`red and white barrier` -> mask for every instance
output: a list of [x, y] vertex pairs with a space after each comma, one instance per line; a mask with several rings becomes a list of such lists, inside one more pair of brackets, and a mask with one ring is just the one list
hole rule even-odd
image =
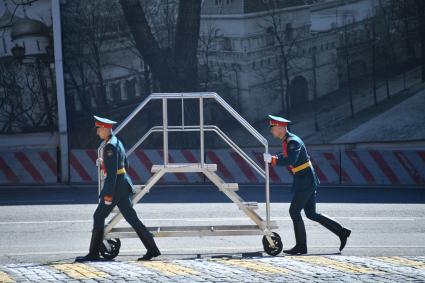
[[[322, 183], [327, 184], [367, 184], [371, 185], [378, 184], [388, 185], [395, 184], [418, 185], [425, 185], [425, 151], [405, 150], [407, 151], [393, 150], [380, 151], [372, 150], [357, 150], [355, 151], [312, 151], [311, 156], [315, 169]], [[218, 164], [218, 172], [226, 182], [250, 183], [263, 182], [262, 178], [236, 153], [228, 149], [206, 150], [206, 162]], [[96, 182], [97, 171], [95, 166], [96, 150], [73, 150], [71, 154], [71, 181], [76, 182]], [[162, 164], [162, 150], [137, 150], [129, 159], [131, 167], [129, 173], [135, 183], [142, 183], [151, 176], [150, 169], [152, 164]], [[194, 163], [199, 162], [199, 150], [169, 150], [169, 161], [178, 163], [187, 162]], [[201, 174], [189, 173], [178, 173], [174, 174], [166, 174], [163, 178], [162, 182], [198, 183], [206, 180]], [[270, 168], [270, 181], [276, 183], [292, 183], [292, 176], [288, 169], [284, 167]], [[262, 149], [247, 149], [246, 152], [262, 166]]]
[[[425, 150], [353, 150], [341, 151], [315, 150], [310, 152], [313, 164], [321, 182], [325, 184], [380, 185], [425, 185]], [[57, 170], [56, 151], [52, 149], [44, 149], [42, 150], [7, 151], [0, 151], [0, 184], [39, 183], [57, 183]], [[225, 181], [243, 183], [260, 183], [264, 180], [236, 153], [228, 149], [216, 149], [214, 150], [206, 150], [205, 155], [206, 163], [214, 163], [218, 165], [218, 172]], [[92, 183], [97, 181], [97, 169], [95, 162], [97, 155], [97, 150], [91, 150], [75, 149], [70, 151], [70, 177], [72, 183]], [[162, 164], [162, 150], [137, 150], [129, 158], [131, 167], [128, 171], [135, 183], [140, 184], [144, 182], [151, 176], [150, 170], [153, 164]], [[206, 179], [202, 174], [194, 173], [178, 173], [174, 174], [166, 174], [161, 181], [169, 183], [203, 183]], [[179, 163], [198, 163], [199, 159], [199, 150], [169, 150], [169, 161]], [[274, 183], [292, 183], [292, 176], [288, 169], [284, 167], [270, 167], [270, 180]], [[250, 157], [263, 167], [262, 154], [262, 148], [244, 149]], [[270, 151], [279, 152], [278, 148]]]
[[12, 184], [19, 183], [53, 183], [57, 182], [57, 172], [56, 149], [33, 150], [29, 149], [24, 151], [0, 151], [0, 183]]
[[425, 185], [425, 151], [405, 150], [359, 150], [355, 151], [343, 151], [341, 154], [341, 183], [346, 184], [374, 184], [395, 185], [399, 184], [420, 185]]

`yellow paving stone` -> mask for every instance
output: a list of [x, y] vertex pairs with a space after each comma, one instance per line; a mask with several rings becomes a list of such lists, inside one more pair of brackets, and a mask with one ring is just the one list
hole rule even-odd
[[376, 259], [389, 263], [397, 265], [403, 265], [420, 269], [425, 269], [425, 263], [423, 262], [397, 256], [392, 256], [390, 257], [373, 257]]
[[0, 283], [10, 283], [15, 282], [8, 274], [2, 271], [0, 271]]
[[300, 261], [316, 265], [329, 267], [343, 272], [352, 273], [382, 273], [381, 271], [366, 267], [361, 265], [344, 262], [329, 258], [321, 256], [292, 256], [287, 258], [289, 258], [293, 260]]
[[66, 274], [70, 277], [76, 279], [83, 279], [102, 278], [108, 276], [108, 274], [93, 267], [82, 263], [74, 263], [72, 264], [57, 264], [49, 265], [52, 267]]
[[210, 261], [212, 261], [231, 265], [240, 267], [256, 272], [260, 273], [277, 274], [286, 274], [291, 272], [287, 269], [281, 267], [275, 266], [271, 264], [257, 261], [253, 260], [229, 259], [214, 259]]
[[164, 261], [137, 261], [139, 262], [134, 262], [145, 267], [149, 269], [159, 271], [159, 272], [169, 276], [188, 275], [197, 275], [201, 274], [197, 271], [188, 267], [183, 266], [178, 264]]

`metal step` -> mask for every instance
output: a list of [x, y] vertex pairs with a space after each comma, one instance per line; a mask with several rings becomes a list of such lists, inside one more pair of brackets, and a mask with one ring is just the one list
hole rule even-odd
[[234, 192], [239, 190], [239, 186], [238, 183], [226, 183], [220, 176], [213, 172], [204, 172], [206, 171], [202, 172], [213, 182], [221, 191], [226, 190], [232, 191]]
[[155, 173], [164, 169], [168, 172], [186, 173], [195, 172], [201, 172], [206, 169], [207, 170], [213, 172], [217, 171], [217, 164], [206, 164], [202, 165], [201, 163], [169, 163], [171, 164], [163, 165], [153, 165], [150, 172]]
[[[222, 236], [245, 235], [264, 235], [263, 231], [261, 231], [257, 225], [213, 225], [209, 226], [176, 226], [154, 227], [148, 227], [148, 230], [156, 237], [182, 237], [205, 236]], [[107, 238], [134, 238], [138, 237], [137, 235], [131, 227], [121, 227], [119, 228], [113, 228], [110, 233], [107, 234]], [[277, 224], [275, 221], [271, 221], [270, 229], [278, 229]]]
[[136, 192], [138, 192], [142, 190], [145, 186], [144, 184], [142, 185], [133, 185], [134, 189], [136, 189]]
[[[253, 209], [258, 209], [259, 207], [257, 202], [244, 202], [242, 203], [246, 208], [250, 209], [255, 210]], [[240, 209], [242, 208], [240, 207], [239, 207]]]
[[237, 191], [239, 190], [239, 186], [238, 183], [225, 183], [223, 182], [222, 184], [225, 189], [233, 191]]

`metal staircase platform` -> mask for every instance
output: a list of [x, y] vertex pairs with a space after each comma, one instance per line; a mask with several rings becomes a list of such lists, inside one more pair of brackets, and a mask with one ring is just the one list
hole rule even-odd
[[[118, 134], [129, 122], [136, 118], [138, 113], [149, 103], [154, 100], [162, 102], [162, 125], [152, 126], [126, 153], [127, 157], [133, 153], [152, 133], [162, 133], [163, 141], [162, 145], [163, 159], [163, 164], [153, 165], [151, 169], [152, 176], [143, 185], [134, 185], [136, 192], [132, 199], [132, 205], [137, 204], [155, 185], [167, 173], [195, 173], [202, 174], [233, 202], [253, 223], [252, 225], [217, 225], [153, 227], [147, 228], [157, 237], [211, 236], [252, 235], [263, 235], [262, 243], [266, 252], [271, 255], [278, 255], [282, 249], [282, 242], [279, 235], [271, 230], [277, 228], [276, 222], [270, 221], [269, 164], [255, 161], [216, 125], [209, 125], [204, 123], [204, 114], [205, 100], [213, 100], [239, 122], [264, 148], [264, 152], [268, 154], [268, 141], [241, 116], [222, 98], [216, 92], [197, 93], [154, 93], [145, 98], [113, 132], [114, 135]], [[236, 183], [226, 183], [217, 173], [217, 164], [209, 164], [205, 162], [205, 132], [212, 132], [216, 134], [244, 160], [257, 173], [264, 179], [265, 191], [265, 220], [257, 213], [258, 203], [254, 202], [245, 202], [237, 193], [240, 186]], [[169, 155], [168, 136], [169, 132], [199, 132], [199, 163], [169, 163]], [[131, 227], [121, 228], [114, 227], [124, 218], [119, 209], [115, 208], [112, 217], [105, 227], [104, 235], [105, 241], [100, 253], [106, 258], [111, 259], [118, 255], [120, 244], [119, 238], [136, 237], [136, 234]], [[199, 125], [185, 125], [184, 100], [199, 100]], [[168, 100], [181, 100], [181, 125], [168, 125]], [[102, 190], [104, 178], [101, 167], [105, 142], [98, 149], [98, 158], [96, 162], [98, 169], [98, 191]]]

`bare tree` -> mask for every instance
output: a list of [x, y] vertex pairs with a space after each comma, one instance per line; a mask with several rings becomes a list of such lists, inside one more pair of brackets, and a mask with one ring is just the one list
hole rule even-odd
[[374, 106], [378, 106], [377, 89], [377, 66], [376, 53], [377, 55], [376, 48], [376, 22], [375, 15], [372, 15], [370, 19], [370, 20], [365, 23], [365, 26], [367, 41], [371, 50], [372, 60], [371, 59], [372, 69], [371, 73], [372, 75], [372, 88], [373, 94]]
[[[160, 47], [165, 50], [171, 50], [171, 46], [174, 46], [174, 41], [178, 7], [178, 0], [167, 0], [163, 1], [147, 0], [140, 3], [145, 11], [146, 19], [148, 23], [152, 28], [152, 34], [158, 41]], [[142, 54], [138, 51], [136, 43], [133, 36], [132, 36], [127, 29], [125, 35], [120, 41], [121, 46], [142, 62], [141, 66], [142, 72], [138, 69], [131, 68], [131, 67], [119, 64], [115, 62], [107, 65], [116, 66], [125, 69], [132, 73], [141, 74], [144, 78], [144, 84], [145, 94], [150, 94], [153, 90], [156, 84], [151, 68], [144, 60]]]
[[136, 43], [137, 48], [144, 60], [149, 66], [156, 80], [158, 80], [162, 91], [193, 91], [198, 88], [197, 75], [197, 53], [200, 23], [200, 7], [201, 1], [195, 0], [189, 0], [179, 1], [173, 46], [169, 46], [162, 48], [158, 40], [154, 35], [151, 27], [148, 22], [144, 8], [139, 0], [119, 0], [132, 35]]
[[16, 61], [2, 60], [0, 64], [0, 133], [34, 132], [46, 130], [54, 130], [56, 126], [56, 102], [50, 94], [52, 93], [46, 79], [45, 68], [41, 65], [31, 64], [19, 65]]
[[208, 86], [210, 79], [210, 56], [213, 51], [214, 47], [217, 42], [219, 38], [219, 35], [220, 29], [213, 25], [208, 25], [206, 31], [206, 33], [202, 36], [201, 36], [199, 40], [201, 52], [203, 56], [203, 64], [205, 73], [204, 74], [203, 86], [204, 90], [208, 90]]
[[[165, 22], [155, 22], [155, 15], [149, 16], [146, 5], [143, 5], [143, 1], [133, 0], [119, 0], [126, 21], [137, 50], [143, 58], [144, 63], [148, 65], [153, 77], [161, 92], [190, 92], [198, 90], [198, 60], [197, 55], [199, 39], [201, 5], [201, 1], [197, 0], [185, 0], [162, 2], [165, 6], [161, 8], [165, 17]], [[192, 139], [187, 139], [187, 134], [186, 136], [176, 133], [176, 138], [170, 141], [171, 146], [190, 146], [197, 142]], [[170, 121], [180, 121], [178, 101], [169, 103], [170, 112], [169, 117]], [[193, 107], [193, 100], [185, 104], [185, 109], [190, 113], [187, 119], [188, 123], [196, 118], [194, 114], [196, 107]], [[165, 40], [161, 35], [165, 32], [166, 35]]]
[[269, 8], [271, 12], [266, 20], [266, 24], [261, 26], [268, 32], [270, 42], [267, 43], [273, 46], [277, 46], [279, 54], [276, 62], [278, 70], [279, 86], [282, 99], [282, 109], [286, 114], [289, 119], [291, 115], [290, 81], [290, 76], [291, 68], [296, 64], [295, 59], [300, 58], [300, 56], [297, 51], [297, 44], [305, 32], [304, 26], [296, 29], [292, 27], [292, 24], [287, 22], [281, 14], [279, 10], [279, 1], [274, 0], [269, 2]]
[[351, 64], [350, 47], [349, 30], [348, 32], [349, 26], [349, 24], [347, 18], [344, 18], [344, 25], [339, 35], [340, 37], [340, 44], [342, 47], [343, 54], [344, 58], [346, 74], [346, 83], [349, 101], [351, 117], [354, 118], [355, 114], [353, 97], [353, 93], [352, 82], [353, 84], [351, 73]]
[[103, 109], [107, 108], [107, 101], [105, 81], [103, 73], [105, 66], [109, 63], [103, 54], [104, 50], [110, 46], [108, 46], [111, 35], [119, 33], [121, 26], [117, 11], [119, 7], [115, 1], [107, 1], [101, 0], [85, 1], [78, 0], [67, 2], [64, 15], [64, 42], [68, 47], [64, 49], [65, 64], [68, 81], [76, 92], [84, 110], [89, 114], [88, 110], [92, 109], [92, 100], [94, 100], [96, 107]]
[[387, 5], [386, 11], [390, 11], [393, 16], [393, 23], [392, 27], [393, 31], [397, 32], [398, 38], [402, 40], [405, 45], [406, 54], [409, 62], [416, 60], [414, 44], [415, 46], [415, 36], [417, 33], [415, 29], [419, 25], [415, 23], [416, 19], [417, 11], [420, 11], [420, 6], [418, 10], [415, 0], [407, 0], [401, 1], [395, 0], [391, 0]]

